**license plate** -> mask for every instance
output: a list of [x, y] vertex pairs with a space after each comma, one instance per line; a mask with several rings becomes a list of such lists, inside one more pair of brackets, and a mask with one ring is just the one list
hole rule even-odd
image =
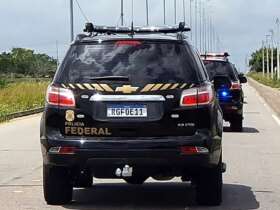
[[137, 105], [131, 104], [133, 105], [108, 105], [107, 108], [107, 117], [116, 118], [142, 118], [147, 117], [147, 106], [145, 105]]

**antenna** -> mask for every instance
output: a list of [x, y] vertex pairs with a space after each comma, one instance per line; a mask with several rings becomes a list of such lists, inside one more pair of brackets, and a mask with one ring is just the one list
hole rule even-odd
[[124, 23], [124, 7], [123, 0], [121, 0], [121, 24], [123, 27]]
[[149, 4], [148, 0], [146, 0], [146, 25], [149, 26]]
[[132, 8], [131, 15], [132, 22], [134, 22], [134, 0], [131, 0], [131, 4]]
[[73, 21], [74, 23], [73, 16], [73, 0], [70, 0], [70, 37], [71, 43], [74, 39], [74, 24]]

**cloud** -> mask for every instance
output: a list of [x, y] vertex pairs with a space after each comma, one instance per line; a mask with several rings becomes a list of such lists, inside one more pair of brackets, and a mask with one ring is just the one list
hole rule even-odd
[[[11, 49], [13, 47], [25, 47], [34, 48], [38, 51], [47, 53], [55, 56], [56, 50], [56, 39], [59, 43], [60, 58], [62, 58], [69, 42], [69, 0], [10, 0], [1, 2], [0, 15], [0, 23], [1, 29], [0, 38], [1, 42], [0, 51]], [[275, 21], [277, 16], [280, 17], [279, 11], [280, 5], [280, 0], [268, 0], [264, 1], [256, 0], [207, 0], [209, 6], [207, 10], [214, 17], [215, 29], [221, 38], [223, 44], [223, 48], [228, 50], [232, 55], [232, 59], [240, 68], [244, 68], [244, 60], [246, 55], [251, 53], [255, 49], [259, 47], [269, 29], [275, 28]], [[95, 23], [109, 25], [115, 25], [120, 22], [120, 0], [79, 0], [81, 6], [89, 19]], [[149, 10], [150, 14], [150, 23], [154, 25], [163, 25], [163, 0], [150, 0]], [[145, 10], [145, 1], [141, 0], [134, 0], [134, 16], [135, 25], [143, 25], [146, 23]], [[75, 3], [75, 33], [81, 33], [85, 20], [81, 14]], [[167, 24], [174, 24], [174, 7], [173, 0], [166, 0], [167, 4]], [[132, 13], [131, 12], [131, 0], [124, 0], [125, 6], [125, 21], [127, 25], [130, 25]], [[177, 21], [183, 20], [182, 1], [178, 0]], [[187, 6], [187, 22], [189, 19], [189, 0], [186, 0]]]

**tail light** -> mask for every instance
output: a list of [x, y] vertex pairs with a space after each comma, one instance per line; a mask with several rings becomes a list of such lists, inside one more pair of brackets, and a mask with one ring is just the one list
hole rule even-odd
[[231, 86], [231, 90], [240, 90], [241, 88], [241, 84], [238, 82], [232, 82]]
[[189, 155], [204, 154], [208, 154], [209, 152], [209, 150], [207, 148], [203, 147], [188, 146], [184, 146], [180, 148], [181, 155]]
[[74, 147], [52, 147], [49, 149], [49, 153], [54, 154], [68, 155], [72, 155], [75, 154], [77, 149]]
[[49, 86], [47, 92], [47, 103], [51, 105], [53, 105], [65, 107], [75, 107], [75, 99], [74, 95], [72, 91], [68, 89], [51, 86]]
[[211, 86], [204, 86], [204, 87], [188, 89], [188, 90], [183, 91], [181, 98], [181, 106], [189, 107], [194, 106], [201, 105], [205, 105], [211, 103], [214, 97], [214, 94]]

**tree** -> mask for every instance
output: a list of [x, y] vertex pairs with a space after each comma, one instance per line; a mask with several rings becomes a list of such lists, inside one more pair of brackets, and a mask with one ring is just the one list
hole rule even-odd
[[34, 50], [27, 49], [21, 48], [13, 48], [9, 53], [3, 52], [5, 53], [0, 54], [0, 74], [14, 74], [26, 76], [40, 77], [45, 76], [53, 76], [54, 73], [56, 69], [56, 66], [57, 60], [45, 54], [38, 54], [34, 53]]
[[[251, 58], [249, 62], [250, 68], [251, 71], [262, 72], [263, 52], [263, 48], [262, 48], [258, 50], [256, 50], [253, 54], [252, 52]], [[277, 52], [275, 47], [274, 52], [274, 69], [277, 65]], [[265, 47], [264, 49], [264, 53], [265, 69], [267, 68], [267, 51]], [[269, 49], [269, 62], [271, 66], [271, 50], [271, 49]], [[270, 69], [272, 67], [270, 66], [269, 66]]]

